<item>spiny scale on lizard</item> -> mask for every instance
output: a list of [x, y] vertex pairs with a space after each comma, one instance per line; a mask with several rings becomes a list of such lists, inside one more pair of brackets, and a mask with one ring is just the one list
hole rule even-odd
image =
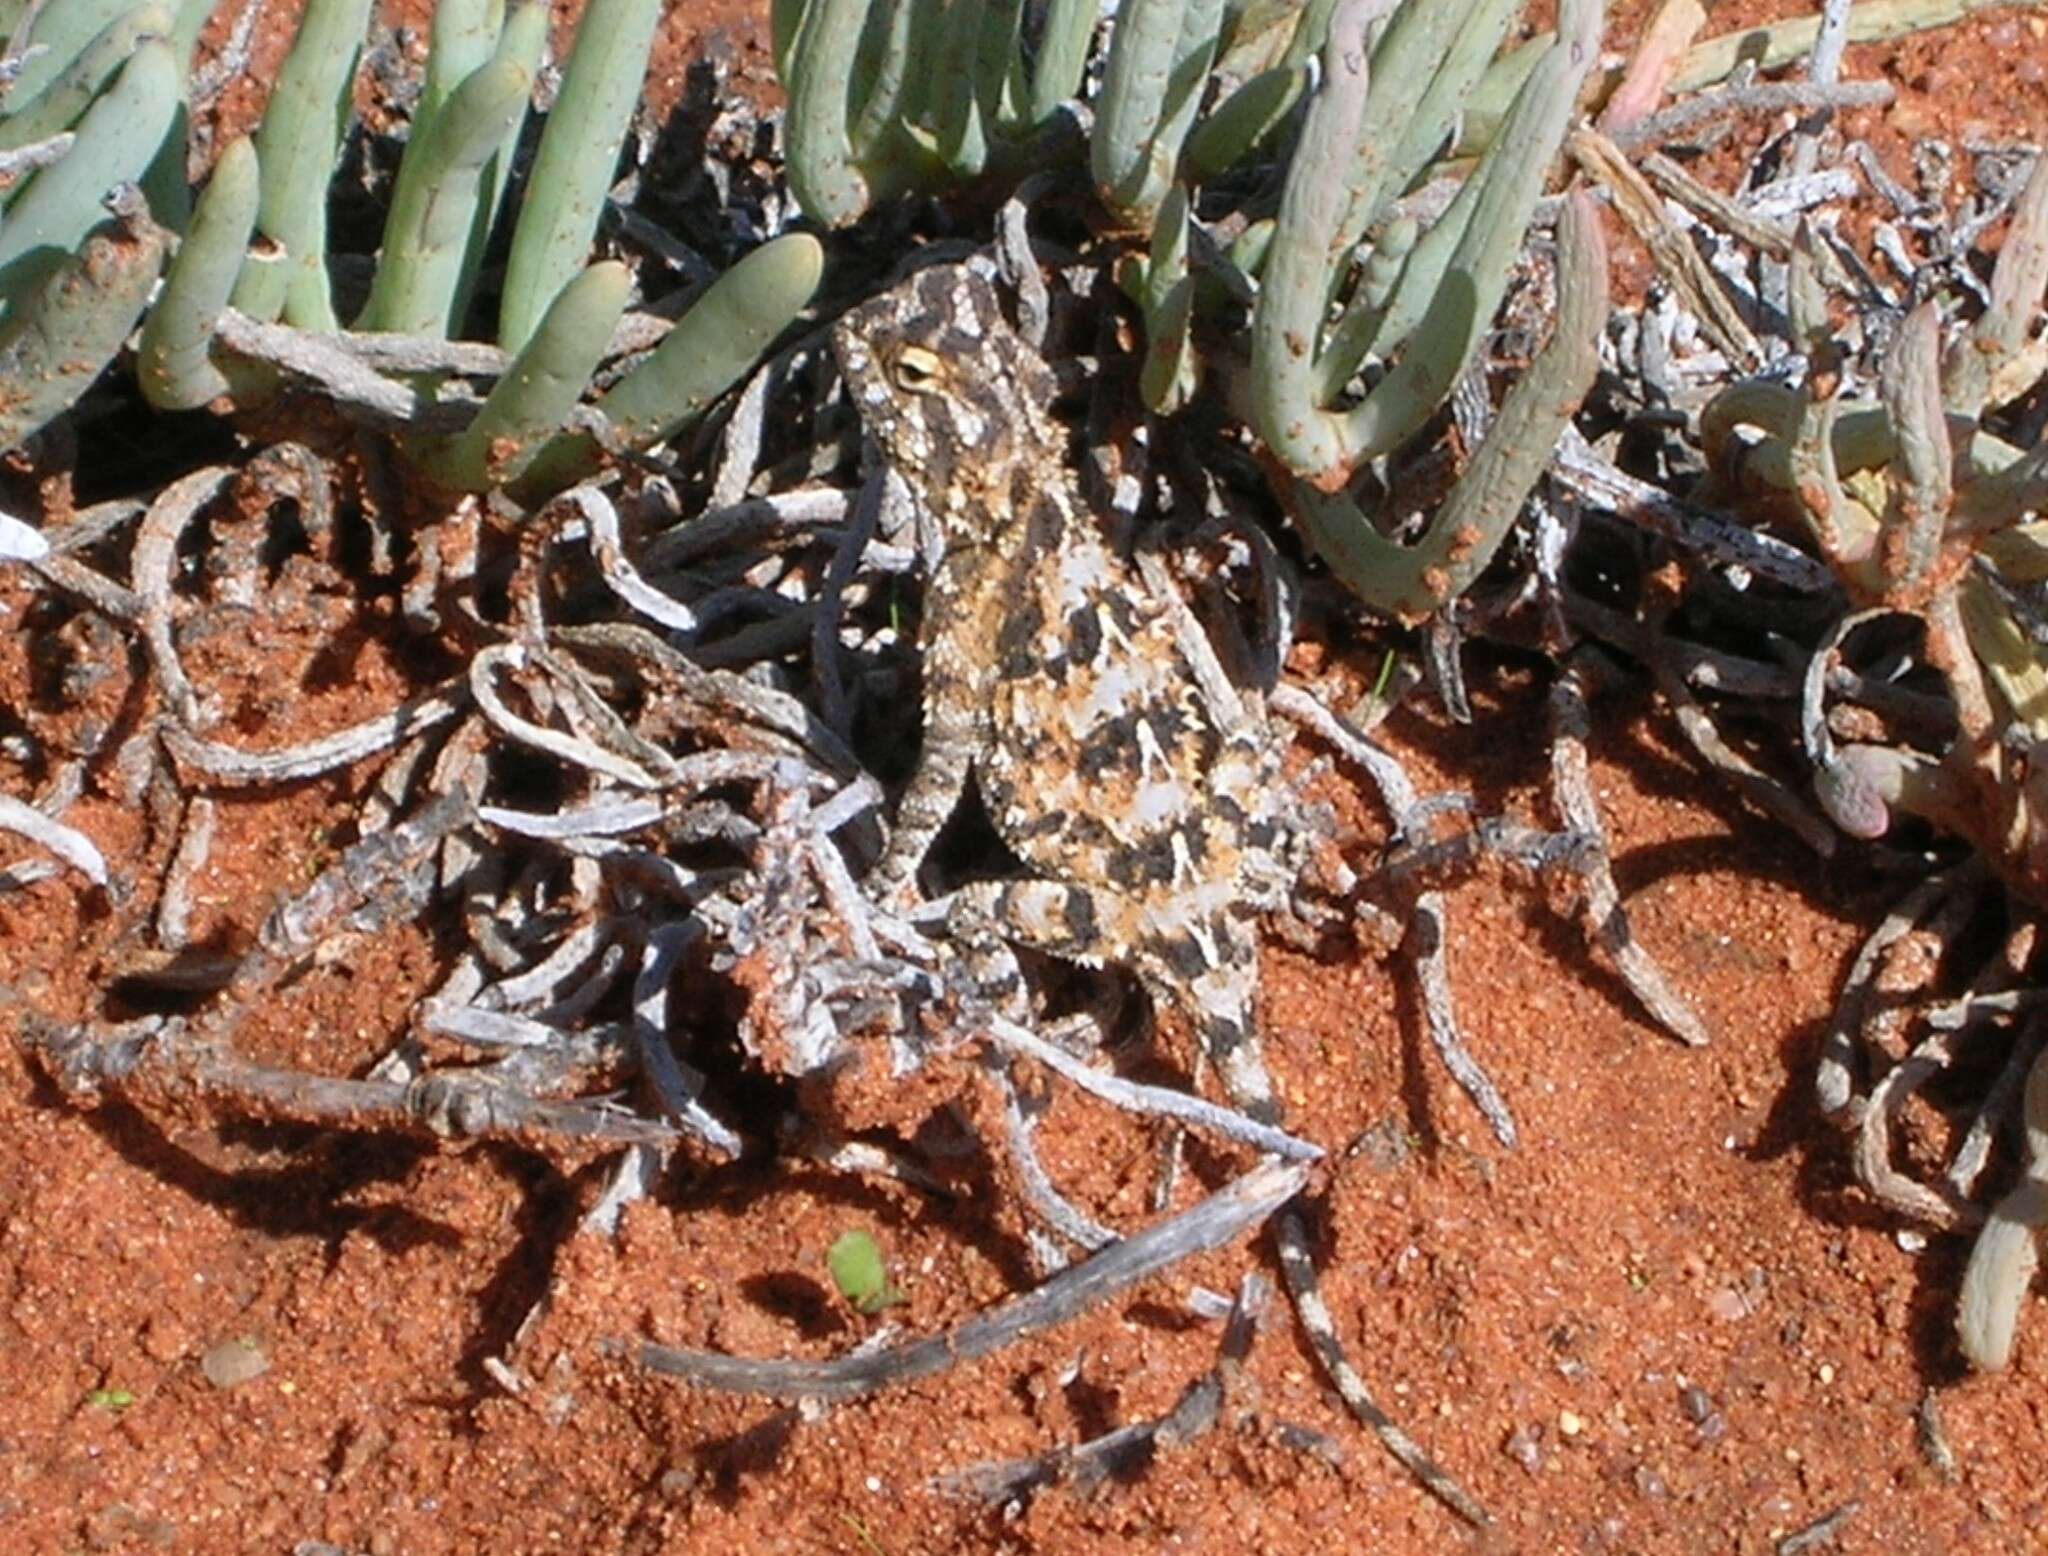
[[[1157, 997], [1184, 1009], [1236, 1106], [1276, 1124], [1279, 1110], [1253, 1027], [1259, 953], [1251, 915], [1283, 901], [1297, 871], [1278, 741], [1259, 717], [1220, 718], [1201, 695], [1172, 613], [1106, 545], [1069, 469], [1050, 366], [1008, 325], [991, 282], [969, 265], [926, 267], [896, 290], [850, 312], [834, 331], [834, 347], [869, 434], [926, 508], [938, 537], [922, 610], [925, 741], [887, 849], [867, 885], [883, 897], [914, 898], [918, 868], [972, 775], [996, 830], [1033, 874], [965, 887], [955, 909], [1021, 944], [1082, 963], [1128, 965]], [[1274, 1221], [1284, 1274], [1315, 1349], [1344, 1401], [1428, 1488], [1477, 1523], [1485, 1513], [1378, 1408], [1347, 1361], [1321, 1296], [1298, 1214], [1288, 1209]]]

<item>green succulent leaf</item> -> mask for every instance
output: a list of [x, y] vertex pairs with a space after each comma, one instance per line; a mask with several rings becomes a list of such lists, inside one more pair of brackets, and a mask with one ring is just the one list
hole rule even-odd
[[242, 312], [265, 322], [280, 318], [303, 329], [339, 330], [326, 263], [328, 188], [351, 114], [354, 76], [373, 0], [308, 0], [300, 25], [281, 69], [255, 140], [263, 180], [257, 231], [282, 252], [277, 262], [247, 265], [235, 289], [234, 304]]
[[138, 354], [138, 378], [145, 397], [160, 410], [196, 409], [231, 389], [229, 378], [211, 361], [210, 346], [221, 310], [226, 306], [245, 258], [260, 202], [260, 171], [253, 141], [245, 136], [231, 143], [220, 156], [197, 206], [190, 230], [170, 266], [162, 292], [144, 321]]
[[[823, 249], [809, 234], [788, 234], [760, 247], [713, 283], [644, 360], [597, 403], [622, 446], [635, 449], [649, 448], [689, 426], [750, 367], [769, 343], [807, 306], [822, 275]], [[602, 459], [598, 443], [586, 433], [564, 433], [542, 448], [519, 488], [528, 499], [559, 490], [593, 471]]]
[[27, 297], [19, 300], [0, 329], [0, 452], [13, 448], [74, 404], [114, 359], [140, 317], [163, 261], [163, 230], [140, 211], [140, 195], [131, 187], [116, 197], [130, 212], [87, 237], [77, 254], [62, 259]]
[[654, 31], [662, 13], [661, 0], [591, 0], [583, 14], [559, 95], [541, 137], [514, 234], [500, 314], [498, 343], [506, 350], [518, 351], [531, 336], [551, 302], [585, 265], [646, 71]]
[[141, 182], [172, 136], [182, 113], [182, 71], [170, 42], [149, 38], [136, 46], [113, 83], [92, 105], [78, 124], [75, 141], [64, 158], [38, 172], [7, 210], [0, 232], [0, 304], [10, 305], [39, 284], [78, 250], [86, 235], [106, 219], [105, 197], [119, 184]]

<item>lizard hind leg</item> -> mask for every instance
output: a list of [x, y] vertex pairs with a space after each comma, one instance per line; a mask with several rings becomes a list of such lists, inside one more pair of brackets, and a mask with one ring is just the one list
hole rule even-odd
[[1282, 1109], [1256, 1037], [1255, 1011], [1258, 965], [1257, 945], [1248, 926], [1233, 916], [1219, 913], [1205, 921], [1192, 919], [1164, 925], [1154, 922], [1139, 961], [1140, 974], [1159, 996], [1173, 1000], [1189, 1013], [1202, 1054], [1215, 1065], [1231, 1104], [1263, 1123], [1278, 1125]]

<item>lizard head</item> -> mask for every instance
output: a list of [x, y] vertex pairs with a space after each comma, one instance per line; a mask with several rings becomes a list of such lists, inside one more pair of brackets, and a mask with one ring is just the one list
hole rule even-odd
[[860, 415], [887, 460], [923, 492], [972, 492], [1004, 476], [1060, 434], [1050, 411], [1055, 383], [1049, 367], [1006, 321], [993, 282], [968, 265], [936, 265], [918, 271], [899, 287], [850, 311], [834, 329], [833, 346]]

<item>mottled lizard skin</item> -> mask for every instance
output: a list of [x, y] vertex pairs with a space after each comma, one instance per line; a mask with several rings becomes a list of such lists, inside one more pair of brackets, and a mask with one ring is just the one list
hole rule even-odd
[[[1277, 735], [1256, 715], [1220, 716], [1201, 694], [1171, 611], [1105, 543], [1069, 465], [1050, 366], [1007, 324], [994, 285], [969, 265], [926, 267], [899, 288], [850, 312], [835, 330], [834, 347], [866, 429], [927, 511], [939, 537], [922, 608], [924, 745], [870, 889], [895, 900], [914, 899], [919, 865], [972, 778], [996, 829], [1032, 874], [965, 887], [954, 909], [1020, 944], [1084, 963], [1129, 966], [1158, 998], [1185, 1011], [1235, 1105], [1274, 1124], [1280, 1112], [1254, 1029], [1259, 952], [1252, 916], [1285, 901], [1297, 872]], [[1429, 1489], [1476, 1523], [1486, 1514], [1379, 1409], [1346, 1358], [1321, 1294], [1299, 1215], [1290, 1208], [1275, 1218], [1276, 1244], [1297, 1311], [1339, 1395]]]

